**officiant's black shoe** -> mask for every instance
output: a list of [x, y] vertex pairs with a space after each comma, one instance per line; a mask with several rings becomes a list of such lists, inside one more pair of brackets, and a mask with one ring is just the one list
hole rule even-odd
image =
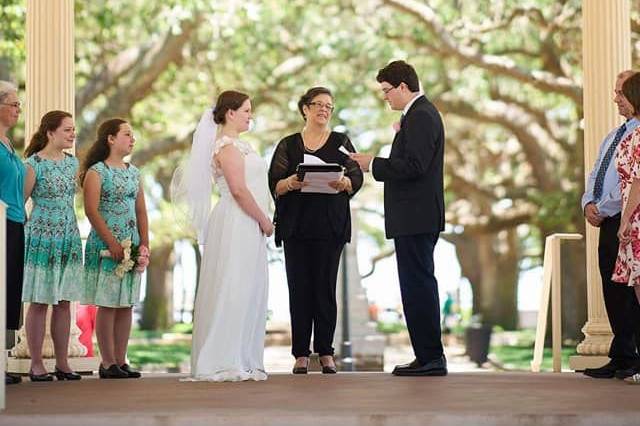
[[594, 378], [598, 378], [609, 379], [614, 377], [617, 370], [625, 369], [626, 366], [621, 366], [620, 364], [613, 361], [611, 361], [604, 366], [597, 368], [588, 368], [584, 370], [583, 374], [590, 377]]
[[120, 369], [124, 371], [128, 374], [128, 378], [139, 378], [141, 377], [141, 373], [139, 371], [132, 369], [128, 364], [124, 364], [120, 366]]
[[53, 381], [53, 377], [51, 374], [47, 373], [39, 374], [35, 374], [30, 370], [28, 374], [29, 377], [31, 382], [48, 382]]
[[337, 372], [336, 366], [334, 365], [332, 366], [323, 364], [321, 358], [319, 358], [319, 361], [322, 369], [322, 373], [325, 374], [336, 374]]
[[307, 358], [307, 362], [305, 366], [303, 367], [298, 367], [294, 366], [292, 372], [294, 374], [307, 374], [308, 372], [309, 361]]
[[67, 380], [72, 381], [81, 380], [81, 375], [74, 372], [73, 371], [69, 372], [65, 372], [61, 370], [56, 366], [55, 369], [54, 374], [59, 381]]
[[396, 366], [391, 374], [398, 376], [446, 376], [448, 373], [446, 359], [443, 355], [441, 357], [423, 364], [418, 361], [417, 359], [408, 364], [400, 365]]
[[127, 372], [122, 370], [117, 364], [113, 364], [107, 368], [105, 368], [100, 364], [99, 371], [99, 377], [102, 379], [121, 379], [129, 377]]

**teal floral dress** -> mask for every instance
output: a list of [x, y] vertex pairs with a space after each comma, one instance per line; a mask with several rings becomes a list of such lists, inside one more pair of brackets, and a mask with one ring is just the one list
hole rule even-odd
[[33, 208], [25, 227], [25, 258], [22, 301], [32, 303], [57, 304], [61, 301], [77, 301], [81, 299], [83, 291], [82, 284], [83, 269], [82, 264], [82, 245], [74, 209], [74, 198], [77, 186], [78, 159], [73, 156], [66, 154], [64, 159], [57, 161], [43, 159], [36, 154], [28, 158], [25, 163], [32, 168], [35, 174], [35, 184], [31, 194]]
[[[96, 231], [92, 228], [88, 237], [85, 248], [85, 296], [82, 303], [108, 307], [130, 307], [139, 301], [141, 274], [132, 270], [124, 274], [122, 279], [115, 274], [116, 262], [108, 257], [101, 257], [100, 252], [108, 248]], [[100, 161], [89, 168], [101, 176], [101, 192], [98, 210], [110, 230], [117, 240], [121, 242], [128, 239], [136, 246], [140, 243], [135, 210], [135, 204], [139, 188], [139, 170], [131, 164], [126, 169], [112, 168]]]

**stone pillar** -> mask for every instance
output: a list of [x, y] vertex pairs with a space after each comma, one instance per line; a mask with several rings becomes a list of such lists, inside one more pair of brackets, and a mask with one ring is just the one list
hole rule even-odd
[[[27, 139], [35, 132], [42, 116], [48, 111], [56, 109], [75, 113], [74, 36], [74, 0], [26, 0], [26, 56], [25, 135]], [[72, 303], [71, 314], [71, 333], [69, 345], [69, 363], [72, 368], [79, 371], [92, 371], [97, 367], [96, 358], [85, 358], [87, 350], [79, 341], [80, 330], [76, 324], [76, 306]], [[18, 343], [12, 350], [8, 365], [9, 371], [24, 373], [28, 371], [30, 362], [24, 327], [18, 333]], [[46, 369], [53, 370], [54, 362], [53, 343], [49, 333], [50, 313], [47, 319], [47, 332], [43, 347]], [[29, 308], [25, 304], [24, 313]]]
[[[612, 100], [615, 81], [620, 72], [631, 67], [630, 8], [630, 0], [583, 0], [582, 5], [583, 20], [582, 25], [583, 44], [584, 94], [583, 100], [585, 133], [584, 138], [584, 150], [585, 174], [590, 172], [597, 155], [599, 145], [610, 130], [621, 124], [621, 119]], [[582, 330], [585, 335], [585, 340], [578, 345], [577, 350], [580, 355], [570, 359], [571, 369], [581, 370], [587, 367], [596, 367], [602, 365], [608, 361], [607, 355], [612, 338], [612, 334], [604, 306], [601, 281], [598, 268], [597, 248], [598, 242], [598, 231], [587, 223], [586, 227], [588, 320]]]
[[[369, 319], [369, 303], [364, 288], [362, 287], [357, 257], [358, 221], [357, 206], [352, 205], [352, 232], [351, 243], [345, 245], [348, 288], [349, 334], [351, 345], [351, 351], [355, 371], [382, 371], [384, 367], [384, 359], [385, 337], [376, 331], [376, 324]], [[334, 337], [334, 346], [336, 354], [336, 361], [339, 365], [342, 356], [341, 352], [342, 336], [342, 297], [344, 285], [342, 259], [338, 273], [337, 292], [338, 311], [336, 331]]]

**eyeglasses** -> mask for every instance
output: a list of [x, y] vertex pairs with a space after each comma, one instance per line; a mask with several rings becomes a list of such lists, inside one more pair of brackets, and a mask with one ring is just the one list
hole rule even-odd
[[385, 95], [386, 95], [391, 91], [399, 87], [400, 86], [393, 87], [394, 86], [390, 87], [384, 88], [381, 89], [384, 94]]
[[22, 105], [20, 102], [14, 102], [12, 103], [0, 103], [0, 105], [4, 105], [13, 107], [19, 109], [23, 106]]
[[321, 102], [311, 102], [307, 105], [316, 107], [319, 109], [326, 109], [330, 111], [332, 113], [335, 107], [331, 104], [325, 104]]

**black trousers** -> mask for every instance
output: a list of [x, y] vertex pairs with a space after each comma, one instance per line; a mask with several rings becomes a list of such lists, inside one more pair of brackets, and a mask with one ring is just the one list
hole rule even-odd
[[614, 337], [610, 346], [609, 355], [610, 359], [623, 367], [627, 367], [636, 362], [639, 358], [637, 347], [640, 340], [636, 335], [638, 326], [640, 322], [640, 309], [633, 288], [621, 283], [616, 283], [611, 280], [618, 254], [619, 242], [617, 235], [620, 223], [620, 214], [613, 217], [605, 218], [600, 227], [598, 254], [604, 301], [607, 313]]
[[310, 355], [310, 345], [312, 330], [314, 335], [313, 344], [314, 351], [321, 356], [334, 355], [333, 341], [336, 324], [337, 309], [336, 294], [336, 282], [340, 258], [345, 242], [334, 240], [311, 240], [289, 239], [284, 241], [284, 249], [289, 295], [289, 304], [291, 319], [292, 341], [292, 353], [294, 357], [306, 357]]
[[433, 252], [440, 233], [422, 234], [399, 237], [394, 238], [401, 294], [404, 313], [416, 359], [423, 364], [443, 356], [443, 348], [441, 339], [440, 307], [437, 281], [434, 272]]
[[19, 330], [20, 318], [22, 304], [21, 300], [23, 284], [24, 262], [24, 224], [7, 220], [6, 225], [7, 238], [6, 245], [6, 278], [7, 282], [6, 297], [6, 328], [10, 330]]

